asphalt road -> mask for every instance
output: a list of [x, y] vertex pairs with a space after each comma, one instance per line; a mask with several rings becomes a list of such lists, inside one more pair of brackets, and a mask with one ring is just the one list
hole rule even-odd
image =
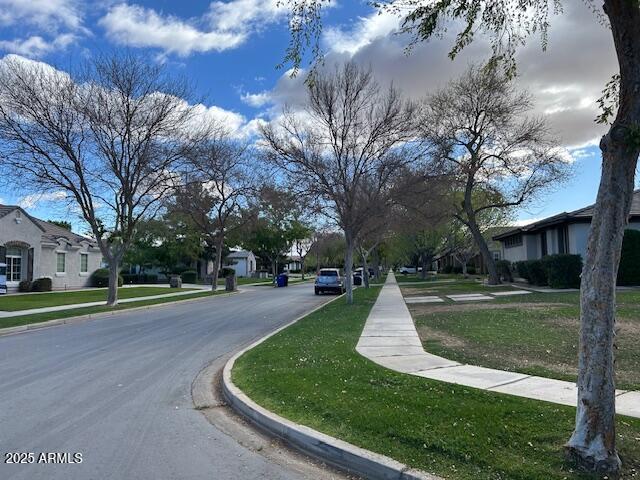
[[[213, 360], [297, 317], [330, 297], [314, 296], [311, 284], [275, 290], [268, 287], [255, 287], [241, 294], [128, 313], [0, 338], [0, 479], [146, 479], [298, 479], [297, 475], [243, 447], [211, 425], [192, 405], [191, 385], [200, 370]], [[5, 452], [33, 452], [38, 460], [39, 453], [56, 452], [82, 453], [82, 464], [5, 464]]]

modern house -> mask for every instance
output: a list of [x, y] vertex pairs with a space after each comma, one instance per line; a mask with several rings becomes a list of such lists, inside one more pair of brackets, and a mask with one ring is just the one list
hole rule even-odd
[[[502, 258], [512, 262], [538, 259], [550, 254], [578, 254], [585, 257], [589, 229], [593, 215], [594, 205], [570, 212], [564, 212], [530, 224], [525, 226], [511, 229], [494, 236], [493, 239], [501, 243], [502, 251]], [[640, 230], [640, 190], [635, 190], [633, 197], [628, 228]]]
[[256, 256], [250, 251], [241, 250], [239, 251], [232, 251], [226, 258], [226, 267], [234, 269], [237, 277], [251, 277], [256, 271]]
[[33, 217], [17, 206], [0, 205], [0, 263], [7, 263], [7, 286], [9, 291], [16, 291], [20, 281], [47, 277], [52, 279], [53, 290], [74, 289], [88, 286], [91, 273], [101, 267], [102, 255], [95, 241], [77, 234], [57, 225]]

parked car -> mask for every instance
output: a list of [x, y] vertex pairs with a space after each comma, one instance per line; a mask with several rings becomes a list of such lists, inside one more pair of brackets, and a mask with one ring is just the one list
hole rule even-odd
[[417, 272], [417, 271], [416, 267], [402, 266], [399, 271], [401, 274], [416, 274]]
[[5, 263], [0, 263], [0, 294], [7, 294], [6, 277], [6, 269], [7, 267]]
[[316, 295], [326, 292], [332, 292], [342, 294], [345, 292], [344, 281], [340, 273], [339, 269], [332, 268], [320, 269], [315, 281], [314, 290]]

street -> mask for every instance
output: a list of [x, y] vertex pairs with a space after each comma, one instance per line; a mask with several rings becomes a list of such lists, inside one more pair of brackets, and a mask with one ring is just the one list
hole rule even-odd
[[[0, 467], [0, 479], [216, 479], [239, 478], [293, 479], [299, 476], [245, 448], [210, 424], [200, 412], [192, 408], [191, 385], [198, 372], [210, 362], [271, 331], [332, 297], [315, 297], [310, 283], [276, 290], [268, 287], [253, 287], [240, 294], [127, 313], [0, 338], [0, 450], [3, 458]], [[69, 453], [72, 462], [74, 453], [82, 453], [82, 463], [5, 465], [6, 452], [34, 452], [36, 462], [41, 453]]]

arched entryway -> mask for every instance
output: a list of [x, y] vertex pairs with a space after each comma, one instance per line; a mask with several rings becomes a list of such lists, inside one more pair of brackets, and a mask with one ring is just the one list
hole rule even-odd
[[28, 243], [21, 241], [9, 241], [0, 247], [0, 262], [7, 264], [7, 272], [6, 279], [8, 285], [16, 284], [24, 280], [33, 280], [33, 266], [34, 250]]

